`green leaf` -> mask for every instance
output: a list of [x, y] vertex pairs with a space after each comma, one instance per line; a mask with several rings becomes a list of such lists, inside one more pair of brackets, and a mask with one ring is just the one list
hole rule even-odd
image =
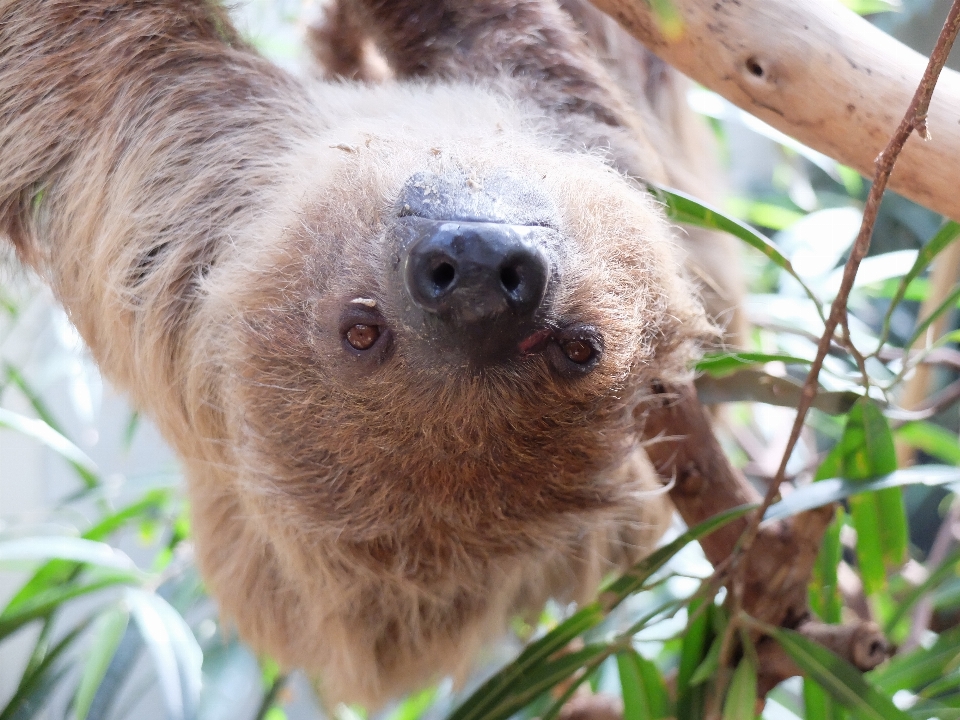
[[[97, 541], [105, 539], [128, 523], [145, 515], [156, 514], [169, 500], [172, 491], [166, 489], [150, 490], [139, 500], [106, 517], [83, 533], [81, 537], [86, 540]], [[61, 560], [51, 560], [36, 571], [29, 581], [25, 583], [8, 604], [14, 606], [46, 588], [64, 583], [75, 577], [82, 567], [79, 563]]]
[[720, 378], [725, 377], [743, 368], [778, 361], [787, 364], [802, 364], [809, 365], [812, 361], [792, 356], [780, 354], [770, 354], [746, 352], [722, 353], [705, 354], [695, 365], [695, 371], [700, 372], [705, 372], [714, 377]]
[[570, 677], [582, 667], [606, 658], [612, 653], [612, 647], [604, 644], [595, 644], [586, 646], [578, 651], [561, 655], [555, 659], [547, 661], [532, 669], [530, 673], [520, 678], [513, 688], [511, 693], [484, 715], [484, 720], [505, 720], [543, 694]]
[[563, 649], [577, 636], [600, 623], [607, 614], [628, 596], [641, 588], [648, 579], [685, 546], [754, 510], [755, 504], [731, 509], [711, 518], [684, 533], [672, 542], [654, 552], [604, 589], [598, 600], [585, 606], [542, 638], [531, 644], [510, 664], [494, 675], [453, 711], [448, 720], [487, 720], [494, 709], [509, 704], [511, 693], [527, 682], [525, 678]]
[[817, 560], [813, 568], [809, 595], [811, 609], [826, 623], [840, 623], [843, 602], [839, 592], [837, 570], [842, 557], [842, 547], [840, 535], [846, 513], [838, 506], [834, 520], [825, 532]]
[[131, 411], [122, 438], [122, 447], [125, 452], [128, 452], [132, 446], [136, 432], [140, 424], [141, 416], [138, 411]]
[[960, 576], [960, 547], [951, 552], [935, 570], [927, 577], [925, 581], [910, 590], [897, 604], [895, 610], [886, 623], [884, 631], [887, 636], [891, 634], [899, 621], [906, 616], [916, 603], [925, 595], [942, 584], [946, 579]]
[[704, 204], [692, 197], [678, 190], [648, 183], [648, 189], [665, 205], [668, 218], [677, 222], [726, 232], [741, 240], [763, 254], [776, 265], [793, 277], [801, 286], [808, 297], [814, 304], [820, 317], [824, 319], [822, 305], [817, 297], [798, 275], [789, 260], [765, 237], [740, 221]]
[[862, 15], [866, 15], [887, 12], [897, 12], [901, 10], [902, 6], [900, 0], [839, 0], [846, 6], [858, 14]]
[[749, 222], [753, 225], [777, 231], [786, 229], [805, 217], [804, 213], [775, 204], [741, 198], [729, 198], [725, 204], [725, 208], [733, 215]]
[[617, 654], [617, 661], [623, 696], [624, 708], [623, 720], [660, 720], [670, 716], [670, 702], [665, 682], [655, 664], [639, 655], [636, 651], [630, 650]]
[[755, 711], [757, 700], [757, 669], [750, 655], [746, 654], [736, 668], [724, 704], [722, 720], [752, 720], [757, 716]]
[[[744, 367], [724, 374], [721, 378], [709, 373], [702, 375], [695, 380], [698, 396], [703, 404], [717, 404], [746, 401], [763, 403], [777, 406], [795, 408], [799, 404], [803, 383], [789, 376], [776, 376], [755, 367]], [[831, 415], [846, 414], [861, 396], [857, 393], [850, 391], [827, 391], [821, 389], [814, 398], [812, 407]]]
[[433, 687], [411, 695], [406, 698], [388, 717], [388, 720], [417, 720], [430, 708], [437, 696], [437, 689]]
[[849, 709], [865, 720], [906, 720], [909, 716], [895, 706], [890, 698], [870, 684], [856, 668], [821, 645], [794, 631], [764, 625], [765, 631], [776, 639], [793, 660], [809, 677], [813, 679], [840, 704]]
[[691, 603], [689, 610], [691, 617], [682, 641], [679, 667], [677, 677], [677, 716], [691, 720], [699, 720], [702, 716], [705, 693], [705, 686], [692, 684], [692, 680], [696, 670], [704, 661], [710, 640], [711, 619], [710, 614], [712, 603], [701, 600]]
[[855, 481], [838, 478], [829, 478], [799, 487], [786, 498], [770, 507], [764, 517], [764, 523], [792, 516], [808, 510], [852, 497], [862, 493], [907, 485], [923, 485], [931, 487], [960, 483], [960, 468], [938, 465], [922, 465], [900, 470], [871, 480]]
[[[902, 564], [905, 558], [908, 541], [907, 521], [901, 490], [897, 488], [884, 488], [870, 495], [860, 495], [850, 500], [853, 524], [858, 533], [857, 552], [867, 591], [870, 595], [885, 586], [886, 579], [884, 565], [895, 566]], [[843, 437], [838, 444], [841, 476], [853, 480], [863, 480], [888, 474], [898, 469], [893, 436], [886, 419], [877, 405], [868, 398], [861, 398], [850, 411]]]
[[918, 449], [946, 463], [960, 466], [960, 441], [955, 433], [949, 431], [935, 424], [924, 421], [913, 421], [906, 423], [895, 430], [893, 435], [900, 441], [910, 446]]
[[742, 505], [717, 514], [685, 532], [667, 545], [657, 550], [645, 559], [637, 564], [618, 579], [609, 585], [601, 594], [598, 603], [608, 613], [630, 594], [639, 590], [648, 579], [682, 549], [687, 545], [742, 517], [756, 508], [756, 505]]
[[509, 665], [492, 677], [468, 698], [450, 715], [449, 720], [472, 720], [483, 717], [504, 697], [508, 694], [513, 684], [528, 671], [540, 665], [553, 654], [566, 647], [568, 643], [581, 633], [599, 623], [603, 617], [603, 613], [598, 603], [594, 602], [584, 607], [539, 640], [530, 645]]
[[124, 553], [108, 544], [80, 538], [61, 536], [40, 536], [34, 537], [0, 541], [0, 563], [42, 560], [53, 558], [78, 562], [116, 570], [133, 572], [137, 569], [132, 560]]
[[67, 461], [74, 469], [88, 488], [94, 487], [100, 484], [99, 471], [95, 464], [84, 452], [42, 420], [30, 418], [0, 407], [0, 428], [10, 429], [40, 442], [52, 449]]
[[939, 253], [960, 236], [960, 224], [953, 221], [947, 221], [937, 233], [920, 251], [914, 264], [901, 281], [891, 301], [883, 321], [880, 337], [880, 345], [884, 344], [889, 336], [890, 322], [893, 314], [899, 304], [903, 299], [906, 292], [912, 281], [922, 273]]
[[201, 684], [202, 652], [195, 638], [183, 619], [165, 600], [155, 593], [129, 588], [125, 598], [142, 637], [151, 655], [168, 715], [179, 720], [192, 718], [198, 706]]
[[108, 610], [99, 618], [95, 631], [95, 640], [83, 666], [83, 672], [74, 696], [73, 705], [73, 715], [78, 720], [86, 720], [94, 697], [104, 677], [128, 625], [130, 614], [125, 608], [115, 607]]
[[861, 578], [867, 595], [873, 595], [883, 590], [886, 586], [886, 572], [884, 564], [879, 515], [875, 495], [864, 493], [849, 498], [851, 520], [857, 534], [856, 553]]
[[947, 312], [952, 310], [960, 300], [960, 284], [957, 284], [941, 303], [925, 318], [918, 324], [913, 334], [904, 347], [908, 349], [913, 347], [920, 338], [926, 333], [928, 328], [942, 315]]
[[83, 620], [54, 645], [44, 656], [43, 660], [32, 671], [24, 673], [15, 693], [0, 713], [0, 720], [25, 720], [39, 715], [58, 684], [71, 669], [71, 663], [60, 662], [65, 651], [71, 647], [81, 634], [85, 631], [92, 621], [92, 617]]
[[0, 616], [0, 639], [4, 638], [31, 621], [44, 617], [69, 601], [109, 587], [139, 581], [138, 577], [122, 574], [111, 574], [84, 584], [74, 583], [45, 590], [11, 609], [9, 605]]
[[698, 685], [706, 681], [715, 676], [719, 668], [720, 653], [722, 648], [723, 640], [722, 636], [717, 635], [713, 640], [705, 657], [689, 680], [689, 685]]
[[839, 720], [840, 712], [830, 695], [815, 681], [808, 677], [804, 677], [803, 682], [804, 718], [820, 720]]
[[19, 370], [15, 367], [11, 365], [5, 365], [5, 373], [7, 378], [11, 385], [17, 387], [30, 404], [38, 418], [48, 425], [56, 432], [62, 435], [66, 435], [63, 430], [56, 421], [52, 413], [40, 396], [30, 385]]
[[874, 685], [884, 688], [886, 693], [891, 695], [898, 690], [909, 689], [917, 693], [927, 685], [937, 680], [960, 663], [960, 627], [954, 627], [940, 635], [930, 648], [920, 647], [908, 653], [896, 655], [888, 662], [869, 672], [867, 676]]

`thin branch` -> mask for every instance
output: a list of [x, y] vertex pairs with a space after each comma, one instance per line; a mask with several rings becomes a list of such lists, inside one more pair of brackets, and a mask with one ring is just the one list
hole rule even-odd
[[787, 464], [798, 441], [808, 412], [817, 393], [819, 374], [838, 325], [846, 322], [848, 300], [860, 263], [868, 252], [881, 201], [896, 161], [910, 135], [916, 130], [923, 139], [930, 139], [926, 124], [926, 115], [937, 80], [960, 29], [960, 0], [954, 0], [933, 52], [930, 57], [924, 74], [903, 119], [887, 146], [877, 158], [875, 178], [866, 202], [862, 224], [844, 270], [840, 289], [832, 305], [824, 331], [818, 343], [817, 354], [801, 393], [801, 399], [794, 424], [776, 476], [767, 493], [761, 506], [754, 515], [742, 545], [744, 552], [748, 551], [755, 539], [763, 515], [775, 499], [785, 476]]

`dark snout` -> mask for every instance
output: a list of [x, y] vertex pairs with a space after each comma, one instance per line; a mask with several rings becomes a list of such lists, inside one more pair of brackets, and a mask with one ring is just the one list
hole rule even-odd
[[407, 216], [400, 221], [402, 241], [397, 268], [398, 289], [405, 298], [405, 321], [420, 346], [432, 358], [477, 367], [519, 356], [522, 341], [543, 327], [552, 268], [547, 250], [556, 233], [548, 228], [485, 221], [439, 220]]
[[410, 341], [406, 349], [425, 361], [477, 368], [509, 360], [527, 352], [533, 339], [544, 335], [550, 313], [551, 284], [557, 269], [553, 266], [560, 243], [558, 209], [533, 181], [505, 171], [476, 178], [458, 169], [441, 174], [422, 172], [410, 177], [399, 194], [397, 209], [395, 271], [394, 280]]
[[524, 324], [534, 316], [543, 301], [550, 273], [549, 261], [535, 242], [538, 228], [487, 222], [424, 221], [423, 235], [408, 248], [404, 271], [404, 285], [411, 299], [423, 310], [451, 323], [464, 325], [489, 324], [492, 330], [510, 336], [515, 326]]

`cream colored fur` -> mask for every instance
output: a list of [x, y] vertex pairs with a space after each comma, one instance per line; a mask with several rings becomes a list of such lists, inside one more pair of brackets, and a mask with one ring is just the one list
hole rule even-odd
[[[603, 574], [642, 558], [659, 536], [671, 512], [635, 436], [634, 422], [651, 379], [681, 380], [698, 342], [713, 333], [678, 263], [671, 231], [652, 198], [608, 166], [602, 151], [584, 152], [541, 107], [518, 100], [508, 79], [488, 85], [412, 82], [377, 86], [299, 83], [250, 53], [202, 3], [156, 1], [119, 14], [103, 3], [15, 2], [0, 1], [0, 225], [26, 261], [51, 283], [105, 373], [154, 419], [182, 458], [187, 474], [199, 566], [215, 599], [251, 645], [315, 676], [327, 697], [375, 705], [447, 673], [463, 676], [483, 641], [503, 631], [512, 613], [535, 611], [550, 594], [568, 600], [589, 598]], [[399, 188], [415, 172], [466, 172], [481, 193], [486, 179], [507, 171], [538, 187], [559, 210], [561, 239], [554, 320], [587, 322], [603, 332], [605, 351], [597, 370], [575, 381], [558, 377], [539, 354], [478, 375], [436, 365], [417, 338], [397, 333], [394, 353], [376, 369], [359, 368], [342, 351], [336, 317], [352, 297], [375, 298], [388, 323], [398, 322], [396, 301], [385, 280], [392, 261], [388, 238]]]

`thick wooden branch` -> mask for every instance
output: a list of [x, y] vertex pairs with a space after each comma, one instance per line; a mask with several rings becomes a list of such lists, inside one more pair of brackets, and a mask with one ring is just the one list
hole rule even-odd
[[[925, 69], [926, 59], [876, 28], [834, 0], [670, 0], [684, 21], [678, 37], [667, 37], [659, 27], [647, 0], [592, 0], [665, 61], [781, 131], [871, 177], [875, 159], [893, 135]], [[960, 122], [960, 73], [943, 70], [926, 119], [931, 138], [910, 137], [893, 173], [889, 186], [910, 199], [960, 221]]]
[[[830, 648], [864, 671], [875, 666], [885, 658], [887, 645], [878, 627], [862, 621], [846, 625], [827, 625], [810, 620], [806, 591], [824, 531], [835, 515], [832, 505], [803, 513], [785, 521], [762, 524], [756, 541], [741, 561], [746, 563], [742, 603], [746, 613], [768, 624], [795, 629]], [[720, 512], [747, 503], [760, 503], [760, 494], [730, 464], [714, 436], [708, 416], [698, 400], [694, 387], [657, 387], [639, 420], [646, 451], [663, 482], [673, 483], [669, 495], [687, 524], [692, 526]], [[749, 524], [749, 516], [729, 524], [700, 541], [706, 556], [716, 566], [726, 562], [735, 552], [741, 535]], [[776, 645], [762, 640], [763, 653], [768, 660], [761, 669], [761, 688], [765, 691], [798, 671]]]

